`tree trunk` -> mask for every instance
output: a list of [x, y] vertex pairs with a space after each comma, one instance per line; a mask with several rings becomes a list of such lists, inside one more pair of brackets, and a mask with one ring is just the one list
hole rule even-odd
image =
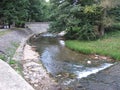
[[99, 36], [101, 37], [104, 36], [105, 32], [105, 28], [103, 22], [100, 26], [99, 24], [99, 30], [98, 28], [99, 32]]
[[98, 27], [100, 37], [104, 36], [105, 32], [105, 24], [107, 23], [104, 23], [105, 18], [106, 20], [107, 14], [107, 10], [108, 9], [104, 8], [102, 18], [102, 22], [100, 23], [99, 28]]

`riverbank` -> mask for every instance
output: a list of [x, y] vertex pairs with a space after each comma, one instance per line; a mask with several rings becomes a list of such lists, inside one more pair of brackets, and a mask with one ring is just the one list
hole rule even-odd
[[55, 81], [47, 72], [43, 66], [40, 59], [39, 60], [40, 55], [35, 51], [35, 46], [30, 46], [29, 43], [29, 39], [33, 38], [34, 39], [38, 38], [36, 36], [36, 35], [47, 31], [48, 25], [47, 23], [40, 23], [40, 26], [39, 23], [35, 24], [31, 24], [31, 22], [28, 26], [28, 28], [31, 28], [29, 29], [35, 32], [24, 40], [23, 41], [20, 46], [16, 52], [16, 54], [14, 58], [14, 59], [19, 60], [20, 63], [22, 67], [22, 72], [23, 76], [28, 83], [36, 90], [57, 90], [61, 88]]
[[119, 47], [120, 49], [120, 42], [119, 44], [120, 40], [120, 31], [116, 31], [118, 32], [112, 32], [105, 36], [103, 38], [96, 41], [84, 41], [70, 40], [66, 41], [66, 46], [71, 49], [85, 54], [93, 54], [97, 55], [95, 54], [102, 55], [108, 57], [110, 57], [116, 60], [120, 60], [120, 52]]
[[[1, 67], [0, 74], [0, 89], [3, 90], [26, 90], [26, 89], [30, 90], [34, 90], [33, 87], [30, 86], [19, 74], [18, 66], [17, 62], [15, 62], [12, 58], [21, 41], [22, 39], [28, 37], [26, 36], [30, 35], [30, 31], [26, 30], [28, 29], [24, 29], [18, 30], [17, 28], [15, 29], [0, 29], [0, 69]], [[13, 66], [14, 68], [14, 69], [12, 68]]]
[[[18, 87], [22, 90], [32, 90], [32, 88], [29, 84], [31, 84], [34, 88], [36, 90], [56, 90], [60, 87], [58, 87], [55, 82], [53, 86], [53, 82], [54, 82], [52, 78], [51, 79], [48, 73], [47, 75], [47, 71], [43, 68], [42, 64], [40, 64], [39, 59], [36, 52], [32, 51], [30, 46], [26, 45], [26, 40], [28, 40], [31, 35], [47, 31], [48, 25], [47, 23], [40, 23], [40, 26], [38, 22], [36, 27], [36, 24], [31, 24], [29, 25], [30, 29], [28, 28], [19, 29], [15, 28], [10, 30], [11, 29], [9, 29], [5, 31], [5, 29], [3, 30], [1, 30], [0, 43], [0, 56], [2, 52], [2, 54], [7, 55], [7, 58], [9, 57], [9, 53], [10, 55], [10, 59], [15, 60], [11, 62], [13, 67], [15, 66], [14, 70], [15, 69], [16, 71], [16, 64], [20, 64], [22, 74], [21, 75], [28, 81], [27, 85], [23, 82], [25, 81], [23, 78], [20, 83], [19, 80], [20, 82], [19, 77], [17, 78], [17, 76], [21, 77], [18, 73], [19, 72], [15, 72], [7, 63], [8, 62], [9, 63], [7, 60], [5, 60], [6, 62], [2, 61], [2, 62], [6, 63], [9, 67], [10, 68], [11, 68], [13, 72], [10, 72], [14, 74], [10, 75], [9, 74], [9, 68], [8, 70], [4, 69], [5, 68], [6, 68], [6, 65], [1, 65], [1, 67], [4, 67], [3, 70], [0, 73], [1, 78], [0, 79], [2, 82], [0, 82], [1, 84], [4, 81], [4, 83], [7, 83], [2, 87], [1, 85], [2, 89], [1, 90], [19, 90], [19, 89], [15, 89]], [[9, 84], [10, 80], [6, 79], [2, 76], [3, 74], [9, 77], [9, 76], [13, 78], [13, 80], [16, 82]], [[34, 54], [36, 57], [37, 58], [33, 58]], [[29, 59], [27, 58], [28, 59], [24, 58], [27, 57], [29, 56]], [[24, 53], [28, 50], [27, 54]], [[34, 30], [35, 26], [36, 28], [34, 32]], [[14, 44], [16, 45], [17, 43], [17, 46], [14, 46]], [[16, 74], [13, 73], [17, 73], [17, 75], [16, 77]], [[28, 85], [28, 88], [30, 89], [27, 89], [27, 86]], [[4, 86], [8, 84], [8, 86]], [[4, 87], [8, 87], [7, 89]], [[14, 58], [12, 58], [13, 56], [14, 55]], [[31, 57], [32, 59], [32, 60], [30, 59]], [[16, 80], [14, 80], [15, 77]], [[31, 88], [31, 89], [29, 88], [30, 86]], [[25, 88], [23, 89], [21, 89], [21, 88]], [[30, 54], [30, 57], [29, 55], [28, 54]], [[18, 83], [19, 85], [16, 84]], [[22, 83], [23, 84], [19, 84], [21, 83]], [[10, 89], [8, 88], [11, 87]], [[18, 47], [19, 45], [19, 49]], [[17, 49], [17, 51], [15, 50]], [[14, 52], [16, 51], [16, 53]], [[13, 54], [15, 53], [15, 55]], [[29, 77], [30, 75], [30, 79]], [[15, 63], [16, 62], [18, 63]], [[5, 70], [7, 71], [4, 71]], [[23, 85], [24, 84], [26, 85]], [[17, 86], [14, 86], [15, 85]]]
[[[94, 59], [100, 59], [98, 58], [108, 60], [112, 58], [113, 58], [119, 61], [120, 59], [120, 55], [119, 51], [120, 45], [120, 31], [116, 32], [113, 32], [108, 34], [108, 35], [101, 39], [96, 41], [91, 41], [87, 42], [81, 41], [66, 41], [66, 46], [71, 49], [76, 51], [79, 52], [87, 54], [91, 56], [93, 56]], [[100, 73], [94, 74], [93, 74], [89, 76], [86, 78], [82, 78], [82, 79], [78, 81], [81, 85], [81, 86], [85, 88], [85, 90], [119, 90], [120, 86], [120, 62], [117, 62], [116, 64], [109, 68], [99, 72]]]
[[58, 90], [60, 87], [59, 86], [51, 76], [50, 78], [50, 76], [45, 69], [42, 64], [40, 60], [39, 59], [40, 56], [39, 55], [36, 51], [34, 51], [35, 48], [27, 44], [24, 46], [23, 55], [23, 59], [20, 61], [22, 66], [23, 66], [23, 76], [27, 82], [35, 88], [35, 90]]

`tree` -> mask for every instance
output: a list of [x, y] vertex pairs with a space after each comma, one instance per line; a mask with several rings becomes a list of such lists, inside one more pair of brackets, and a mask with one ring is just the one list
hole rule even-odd
[[18, 1], [14, 0], [2, 0], [1, 7], [1, 12], [2, 16], [0, 18], [4, 18], [4, 21], [3, 19], [4, 24], [8, 23], [10, 27], [10, 23], [11, 25], [14, 21], [15, 23], [15, 24], [19, 26], [20, 24], [20, 26], [26, 21], [27, 13], [27, 9], [26, 9], [28, 5], [28, 0], [22, 0]]
[[42, 0], [18, 0], [20, 1], [14, 0], [2, 0], [0, 4], [0, 20], [2, 20], [2, 22], [10, 24], [15, 23], [16, 26], [19, 27], [24, 27], [25, 22], [30, 21], [43, 21], [47, 18], [46, 17], [44, 10], [46, 10], [45, 8], [43, 11], [43, 9], [45, 6], [45, 4], [42, 4], [46, 1]]
[[[113, 8], [117, 5], [117, 0], [115, 1], [113, 5], [111, 4], [110, 5], [106, 2], [104, 1], [109, 1], [107, 2], [111, 3], [114, 1], [112, 0], [100, 0], [102, 1], [96, 0], [60, 0], [62, 1], [56, 0], [51, 0], [52, 6], [53, 11], [51, 17], [53, 20], [53, 22], [51, 24], [50, 31], [55, 32], [65, 31], [67, 32], [66, 37], [70, 39], [84, 39], [91, 40], [96, 39], [104, 35], [104, 34], [105, 27], [109, 26], [111, 23], [107, 23], [109, 22], [107, 21], [112, 22], [112, 19], [108, 18], [109, 17], [107, 13]], [[108, 19], [105, 19], [106, 18]]]
[[[97, 36], [94, 30], [94, 27], [101, 17], [100, 18], [101, 14], [100, 7], [95, 4], [97, 3], [92, 1], [94, 0], [90, 0], [76, 1], [74, 3], [74, 0], [70, 0], [60, 1], [62, 2], [58, 1], [55, 1], [53, 0], [53, 4], [54, 12], [52, 15], [52, 18], [54, 18], [53, 23], [51, 25], [51, 30], [57, 32], [55, 31], [59, 32], [64, 30], [67, 31], [66, 37], [70, 39], [96, 39], [97, 37]], [[55, 4], [57, 3], [58, 5]]]
[[115, 19], [111, 17], [113, 16], [109, 16], [112, 15], [107, 13], [109, 13], [111, 9], [115, 8], [120, 5], [120, 4], [119, 0], [101, 0], [100, 5], [102, 8], [103, 13], [102, 14], [102, 18], [100, 22], [99, 27], [98, 26], [99, 30], [100, 36], [104, 36], [105, 30], [105, 28], [111, 26], [113, 24], [114, 20]]

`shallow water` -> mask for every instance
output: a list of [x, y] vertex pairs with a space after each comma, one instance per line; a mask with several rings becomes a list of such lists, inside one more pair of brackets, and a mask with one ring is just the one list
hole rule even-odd
[[37, 52], [39, 52], [40, 56], [40, 60], [41, 60], [44, 66], [51, 75], [57, 79], [57, 81], [65, 85], [68, 85], [72, 83], [70, 82], [75, 82], [75, 81], [84, 77], [87, 77], [88, 75], [96, 73], [104, 69], [113, 65], [112, 63], [105, 60], [92, 60], [88, 55], [84, 55], [71, 50], [65, 47], [65, 43], [64, 41], [54, 37], [50, 34], [44, 34], [40, 36], [39, 37], [39, 38], [32, 39], [30, 42], [32, 46], [33, 45], [37, 47]]

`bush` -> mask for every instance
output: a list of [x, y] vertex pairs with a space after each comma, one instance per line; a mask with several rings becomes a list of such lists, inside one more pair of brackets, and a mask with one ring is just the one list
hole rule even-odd
[[93, 26], [88, 23], [84, 25], [80, 27], [81, 26], [74, 26], [70, 28], [70, 31], [69, 29], [65, 37], [69, 39], [76, 39], [81, 40], [79, 39], [88, 40], [94, 40], [98, 37], [97, 36], [95, 33]]
[[25, 26], [25, 22], [23, 21], [17, 21], [15, 24], [16, 27], [19, 27], [24, 28]]
[[5, 61], [6, 59], [5, 55], [2, 55], [1, 53], [0, 58], [0, 59]]
[[[82, 1], [78, 1], [76, 5], [72, 4], [74, 3], [70, 1], [64, 1], [58, 4], [60, 5], [56, 6], [58, 7], [53, 7], [55, 13], [52, 13], [53, 22], [50, 26], [50, 31], [55, 32], [66, 31], [67, 33], [65, 37], [68, 39], [78, 39], [93, 40], [97, 38], [97, 35], [95, 33], [94, 26], [98, 25], [98, 23], [99, 23], [101, 19], [101, 15], [102, 11], [99, 5], [98, 5], [94, 2], [92, 1], [94, 0], [88, 0], [84, 1], [84, 0]], [[59, 1], [54, 1], [57, 2]], [[53, 5], [54, 6], [54, 2]]]
[[120, 30], [120, 23], [116, 23], [112, 25], [112, 28], [116, 30]]

